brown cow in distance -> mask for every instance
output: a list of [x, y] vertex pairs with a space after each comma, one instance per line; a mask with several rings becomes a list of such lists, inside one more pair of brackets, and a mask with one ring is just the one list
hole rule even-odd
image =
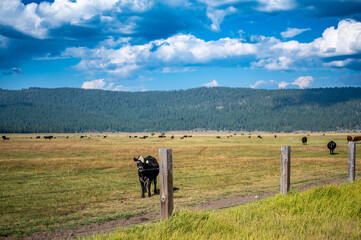
[[347, 136], [347, 141], [349, 141], [347, 142], [352, 141], [352, 137], [351, 136]]
[[358, 136], [354, 137], [353, 141], [360, 141], [361, 140], [361, 136]]

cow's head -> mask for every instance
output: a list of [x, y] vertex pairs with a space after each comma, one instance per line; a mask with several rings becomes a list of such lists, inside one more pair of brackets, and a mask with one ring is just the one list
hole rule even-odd
[[145, 165], [149, 162], [147, 161], [142, 157], [144, 156], [139, 156], [138, 158], [134, 158], [134, 162], [135, 161], [137, 162], [137, 166], [139, 170], [143, 170], [145, 167]]

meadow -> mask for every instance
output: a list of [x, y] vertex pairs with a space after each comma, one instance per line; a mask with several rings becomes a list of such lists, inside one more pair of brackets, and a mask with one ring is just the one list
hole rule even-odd
[[[267, 193], [279, 191], [281, 145], [291, 145], [291, 190], [298, 190], [316, 183], [323, 183], [336, 179], [347, 179], [347, 134], [315, 133], [308, 136], [308, 145], [302, 145], [301, 139], [306, 134], [278, 134], [276, 139], [273, 134], [262, 134], [262, 139], [257, 138], [257, 134], [245, 135], [231, 133], [199, 134], [192, 133], [192, 138], [180, 139], [180, 135], [175, 134], [175, 139], [155, 137], [146, 139], [128, 138], [127, 134], [110, 134], [105, 138], [96, 134], [88, 134], [87, 138], [81, 138], [77, 135], [53, 134], [57, 138], [52, 140], [35, 139], [36, 134], [25, 134], [7, 135], [11, 140], [0, 141], [0, 236], [19, 236], [33, 232], [63, 228], [84, 224], [128, 217], [142, 213], [159, 211], [159, 194], [145, 199], [140, 198], [141, 192], [134, 157], [151, 155], [158, 158], [159, 148], [173, 148], [174, 199], [176, 212], [190, 206], [228, 197]], [[337, 143], [336, 154], [330, 155], [326, 145], [331, 139]], [[357, 144], [357, 153], [361, 151], [361, 146]], [[360, 162], [357, 156], [356, 172]], [[216, 134], [222, 137], [217, 139]]]
[[128, 228], [120, 228], [113, 232], [108, 234], [94, 235], [85, 239], [90, 240], [145, 239], [174, 239], [178, 240], [195, 239], [307, 239], [361, 239], [361, 200], [361, 180], [355, 182], [338, 185], [329, 185], [316, 188], [301, 193], [291, 192], [286, 195], [279, 194], [274, 197], [227, 209], [208, 211], [194, 211], [184, 210], [176, 213], [167, 221], [160, 221], [145, 225], [139, 225]]

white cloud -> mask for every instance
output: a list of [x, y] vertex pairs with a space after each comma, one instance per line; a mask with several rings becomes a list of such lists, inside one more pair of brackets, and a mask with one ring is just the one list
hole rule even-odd
[[[82, 47], [76, 48], [68, 48], [61, 56], [68, 57], [81, 58], [82, 60], [74, 67], [78, 70], [86, 72], [89, 74], [95, 74], [101, 72], [106, 72], [114, 77], [125, 78], [133, 78], [140, 70], [148, 68], [161, 68], [164, 72], [169, 72], [175, 69], [181, 69], [183, 65], [206, 63], [215, 60], [220, 60], [254, 54], [256, 53], [256, 48], [254, 45], [242, 42], [242, 39], [234, 39], [226, 38], [215, 41], [205, 41], [189, 34], [185, 35], [179, 34], [163, 40], [158, 40], [142, 45], [131, 45], [127, 44], [116, 49], [111, 48], [109, 49], [100, 46], [94, 49], [90, 49]], [[188, 66], [183, 69], [190, 70], [193, 69]]]
[[103, 80], [105, 79], [98, 79], [96, 80], [83, 82], [83, 83], [81, 87], [81, 88], [86, 89], [104, 89], [104, 88], [106, 84], [107, 83]]
[[153, 54], [155, 58], [167, 63], [173, 62], [180, 63], [205, 63], [214, 60], [225, 59], [232, 57], [249, 55], [256, 53], [256, 48], [253, 44], [243, 43], [241, 39], [222, 38], [217, 41], [209, 41], [207, 42], [192, 35], [188, 34], [179, 34], [164, 40], [155, 41], [150, 44], [159, 46], [157, 50]]
[[267, 84], [267, 82], [263, 80], [261, 80], [257, 81], [254, 85], [250, 85], [251, 88], [256, 88], [261, 85], [266, 84]]
[[[96, 16], [100, 16], [102, 21], [114, 21], [117, 19], [107, 16], [103, 16], [103, 13], [109, 12], [116, 13], [120, 13], [124, 10], [129, 10], [133, 12], [143, 12], [149, 10], [153, 5], [153, 1], [149, 0], [80, 0], [76, 1], [68, 0], [56, 0], [52, 3], [44, 1], [39, 4], [33, 3], [25, 5], [19, 0], [0, 0], [0, 24], [6, 26], [10, 26], [23, 33], [41, 39], [46, 38], [50, 29], [54, 29], [64, 25], [80, 25]], [[123, 31], [130, 32], [133, 23], [132, 22], [122, 27]]]
[[[327, 57], [333, 57], [340, 56], [344, 57], [348, 55], [355, 55], [361, 53], [361, 23], [350, 19], [340, 21], [337, 28], [332, 27], [328, 28], [323, 32], [322, 36], [309, 43], [300, 43], [297, 41], [291, 41], [283, 42], [277, 39], [263, 38], [258, 37], [257, 40], [262, 40], [257, 45], [257, 58], [261, 60], [252, 62], [252, 67], [265, 68], [271, 70], [294, 70], [315, 67], [322, 67], [326, 66], [331, 67], [342, 63], [338, 62], [327, 64], [323, 63], [323, 59]], [[343, 62], [345, 67], [348, 67], [347, 62]]]
[[267, 12], [284, 11], [294, 9], [297, 5], [295, 0], [258, 0], [258, 2], [262, 5], [257, 8], [257, 9], [261, 11]]
[[253, 86], [251, 83], [250, 88], [256, 89], [254, 88], [273, 88], [277, 83], [273, 80], [266, 81], [262, 80], [257, 81]]
[[220, 31], [220, 25], [223, 21], [226, 16], [237, 12], [237, 9], [231, 6], [224, 10], [220, 9], [208, 8], [206, 13], [208, 18], [212, 21], [211, 28], [214, 31]]
[[264, 68], [270, 70], [286, 70], [290, 69], [290, 65], [292, 64], [293, 60], [289, 58], [284, 56], [281, 56], [277, 58], [273, 58], [263, 59], [257, 62], [253, 62], [251, 63], [252, 67], [257, 67]]
[[273, 80], [266, 81], [262, 80], [257, 81], [254, 85], [250, 85], [251, 88], [274, 88], [278, 87], [278, 89], [283, 89], [290, 85], [294, 85], [297, 86], [302, 89], [309, 87], [312, 83], [314, 79], [313, 78], [312, 76], [300, 76], [302, 77], [298, 77], [294, 82], [290, 83], [284, 81], [278, 82], [277, 82]]
[[311, 86], [311, 85], [314, 80], [312, 76], [300, 76], [302, 77], [298, 77], [293, 83], [290, 84], [298, 86], [302, 89], [306, 88], [310, 86]]
[[203, 3], [207, 6], [215, 8], [229, 5], [244, 4], [245, 4], [245, 7], [254, 6], [251, 8], [253, 8], [258, 11], [267, 12], [283, 11], [290, 10], [296, 7], [297, 7], [297, 5], [296, 0], [198, 0], [198, 2]]
[[[72, 57], [82, 59], [75, 68], [89, 74], [108, 73], [110, 77], [134, 79], [141, 71], [147, 70], [165, 72], [176, 72], [182, 69], [191, 69], [196, 66], [205, 65], [216, 65], [223, 62], [235, 66], [239, 66], [239, 60], [250, 57], [254, 60], [250, 64], [252, 68], [262, 68], [273, 71], [301, 70], [310, 68], [339, 67], [351, 67], [356, 68], [361, 65], [350, 57], [348, 61], [346, 55], [361, 54], [361, 23], [350, 19], [340, 21], [337, 29], [331, 27], [325, 30], [323, 36], [309, 43], [300, 43], [294, 40], [285, 42], [273, 37], [255, 36], [251, 37], [252, 43], [247, 43], [241, 38], [224, 38], [214, 41], [206, 41], [189, 34], [178, 34], [165, 39], [156, 40], [142, 45], [131, 45], [128, 39], [116, 39], [110, 38], [100, 44], [96, 48], [92, 49], [82, 47], [66, 49], [61, 57]], [[341, 60], [325, 63], [323, 59], [327, 57], [335, 57], [341, 56]]]
[[328, 28], [323, 32], [322, 37], [315, 40], [310, 44], [312, 48], [316, 50], [318, 55], [322, 57], [328, 57], [344, 55], [348, 55], [360, 53], [361, 49], [361, 22], [357, 22], [351, 19], [347, 19], [339, 22], [337, 30], [333, 27]]
[[214, 80], [210, 82], [202, 85], [202, 86], [207, 87], [215, 87], [219, 86], [218, 82], [215, 80]]
[[284, 38], [291, 38], [304, 32], [307, 31], [311, 30], [311, 28], [302, 29], [294, 28], [287, 28], [287, 31], [283, 32], [281, 32], [281, 36]]
[[284, 81], [283, 81], [279, 83], [278, 82], [278, 87], [279, 89], [283, 89], [287, 87], [287, 86], [290, 84]]
[[143, 86], [137, 87], [134, 86], [128, 87], [121, 85], [116, 85], [112, 82], [108, 82], [104, 80], [106, 79], [96, 79], [98, 80], [87, 81], [83, 82], [81, 88], [86, 89], [97, 89], [115, 91], [131, 91], [144, 89], [144, 87]]
[[283, 89], [290, 85], [294, 85], [297, 86], [302, 89], [306, 88], [311, 86], [311, 85], [314, 80], [312, 76], [299, 76], [294, 82], [290, 83], [283, 81], [278, 83], [278, 87], [279, 89]]

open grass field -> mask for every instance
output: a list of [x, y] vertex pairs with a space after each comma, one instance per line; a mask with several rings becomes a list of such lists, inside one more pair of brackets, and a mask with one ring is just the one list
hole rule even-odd
[[150, 224], [123, 229], [121, 228], [109, 234], [97, 235], [86, 238], [90, 240], [145, 239], [173, 239], [177, 240], [200, 239], [294, 239], [361, 239], [361, 180], [355, 182], [339, 185], [330, 185], [312, 189], [302, 193], [292, 192], [286, 196], [279, 194], [274, 197], [244, 205], [230, 208], [225, 210], [205, 211], [192, 211], [187, 210], [175, 213], [168, 221], [160, 221]]
[[[132, 157], [151, 155], [158, 158], [158, 148], [173, 148], [173, 169], [175, 193], [174, 200], [176, 211], [184, 207], [199, 203], [227, 197], [279, 191], [281, 145], [291, 145], [291, 189], [298, 189], [311, 184], [347, 177], [347, 134], [310, 134], [307, 146], [301, 143], [302, 134], [278, 134], [274, 139], [274, 134], [262, 135], [262, 139], [257, 138], [258, 134], [246, 135], [238, 134], [228, 138], [220, 133], [221, 140], [209, 134], [203, 136], [193, 134], [193, 138], [180, 139], [176, 134], [175, 139], [160, 139], [155, 137], [146, 139], [128, 138], [126, 134], [112, 134], [105, 138], [98, 136], [80, 139], [79, 135], [71, 135], [66, 139], [64, 134], [53, 134], [58, 138], [49, 140], [35, 139], [35, 135], [7, 135], [11, 140], [0, 141], [0, 236], [18, 236], [32, 232], [67, 227], [119, 218], [124, 218], [144, 212], [159, 211], [159, 195], [144, 199], [140, 198], [141, 192], [135, 163]], [[332, 139], [337, 143], [336, 154], [330, 155], [326, 145]], [[356, 177], [359, 173], [361, 145], [357, 144]]]

